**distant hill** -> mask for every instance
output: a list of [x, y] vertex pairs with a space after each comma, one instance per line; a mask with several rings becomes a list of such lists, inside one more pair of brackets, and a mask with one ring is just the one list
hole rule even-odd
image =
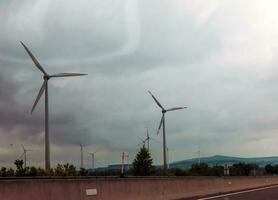
[[[268, 157], [253, 157], [247, 158], [237, 157], [218, 155], [214, 155], [216, 156], [206, 157], [201, 157], [200, 160], [201, 163], [206, 163], [211, 166], [218, 165], [222, 165], [226, 164], [231, 165], [236, 163], [240, 163], [256, 164], [260, 166], [261, 167], [263, 167], [268, 164], [278, 164], [278, 156]], [[199, 158], [192, 158], [194, 159], [189, 159], [170, 163], [170, 168], [181, 168], [185, 169], [190, 168], [192, 164], [196, 164], [199, 163]], [[95, 169], [99, 172], [102, 172], [112, 170], [120, 170], [121, 168], [121, 164], [114, 164], [106, 167], [99, 168]], [[127, 165], [126, 163], [124, 166], [125, 170], [129, 168], [130, 169], [132, 169], [132, 164]], [[156, 166], [158, 168], [162, 168], [161, 164]]]
[[[278, 164], [278, 156], [268, 157], [255, 157], [247, 158], [235, 157], [219, 155], [214, 155], [216, 156], [206, 157], [201, 157], [200, 160], [201, 163], [206, 163], [211, 166], [216, 165], [222, 165], [227, 164], [231, 165], [235, 163], [239, 163], [239, 162], [251, 164], [256, 164], [260, 166], [264, 166], [268, 164]], [[199, 158], [194, 158], [192, 159], [191, 159], [179, 161], [174, 162], [170, 164], [170, 168], [188, 168], [193, 164], [195, 164], [199, 162]]]

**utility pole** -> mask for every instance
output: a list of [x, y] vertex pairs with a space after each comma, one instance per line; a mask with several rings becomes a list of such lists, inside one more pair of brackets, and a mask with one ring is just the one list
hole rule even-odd
[[127, 158], [127, 170], [128, 172], [130, 168], [129, 163], [129, 153], [130, 155], [129, 151], [127, 155], [124, 156]]
[[122, 162], [121, 173], [121, 177], [124, 177], [124, 160], [125, 154], [126, 153], [122, 152]]
[[200, 148], [200, 142], [199, 140], [198, 147], [198, 162], [200, 166], [201, 161], [200, 156], [201, 153]]

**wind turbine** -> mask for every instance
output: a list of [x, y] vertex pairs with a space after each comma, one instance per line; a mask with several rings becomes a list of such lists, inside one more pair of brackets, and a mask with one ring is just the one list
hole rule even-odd
[[150, 137], [149, 134], [148, 127], [146, 127], [146, 129], [147, 137], [144, 139], [143, 139], [139, 137], [138, 137], [142, 142], [137, 145], [139, 145], [143, 144], [143, 146], [145, 146], [147, 142], [147, 148], [149, 152], [149, 148], [150, 140], [153, 140], [157, 142], [154, 138]]
[[142, 139], [142, 138], [138, 136], [138, 137], [141, 141], [138, 145], [139, 147], [142, 143], [143, 147], [145, 147], [146, 141], [146, 139]]
[[188, 108], [186, 107], [174, 107], [169, 109], [165, 109], [155, 97], [150, 91], [148, 91], [149, 93], [152, 97], [156, 103], [161, 109], [162, 114], [162, 118], [161, 118], [157, 133], [158, 135], [160, 130], [160, 129], [163, 124], [163, 154], [164, 166], [164, 170], [168, 169], [167, 168], [167, 152], [166, 141], [166, 137], [165, 120], [165, 116], [166, 112], [171, 111], [173, 111]]
[[83, 151], [84, 145], [80, 144], [81, 160], [81, 168], [85, 167], [84, 166], [83, 161]]
[[147, 148], [149, 152], [150, 142], [150, 140], [152, 140], [160, 144], [161, 144], [161, 142], [154, 138], [149, 136], [149, 131], [147, 126], [146, 128], [147, 136], [145, 140], [145, 144], [147, 141]]
[[24, 168], [26, 168], [26, 161], [27, 159], [26, 160], [27, 154], [27, 152], [32, 150], [28, 149], [25, 149], [24, 145], [21, 145], [23, 150], [24, 160]]
[[92, 157], [92, 169], [94, 172], [95, 158], [95, 154], [99, 151], [94, 151], [96, 152], [89, 153]]
[[34, 56], [31, 52], [25, 45], [22, 41], [21, 43], [22, 45], [27, 52], [30, 57], [34, 63], [37, 68], [43, 73], [43, 78], [44, 80], [42, 85], [40, 89], [36, 99], [33, 105], [31, 112], [31, 115], [34, 110], [43, 93], [45, 92], [45, 166], [46, 170], [50, 170], [50, 156], [49, 127], [49, 116], [48, 97], [48, 81], [52, 78], [66, 77], [77, 76], [87, 75], [88, 74], [72, 73], [61, 73], [50, 75], [45, 71], [41, 65]]

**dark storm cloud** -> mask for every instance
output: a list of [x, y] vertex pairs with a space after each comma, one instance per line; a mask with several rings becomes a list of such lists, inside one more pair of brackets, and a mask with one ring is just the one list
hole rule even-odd
[[[4, 79], [2, 75], [0, 75], [0, 109], [1, 107], [0, 118], [1, 128], [4, 128], [4, 130], [10, 130], [16, 126], [28, 126], [32, 124], [36, 125], [38, 123], [39, 119], [33, 119], [25, 112], [27, 111], [25, 106], [24, 105], [20, 105], [15, 99], [13, 95], [16, 93], [16, 89], [15, 85], [11, 83]], [[33, 131], [31, 132], [38, 131], [38, 127], [34, 127]]]
[[[0, 110], [1, 108], [0, 117], [0, 124], [2, 131], [7, 133], [12, 132], [15, 128], [20, 132], [22, 139], [24, 138], [31, 142], [36, 142], [42, 143], [42, 141], [38, 141], [36, 135], [44, 131], [44, 121], [43, 114], [36, 113], [32, 115], [30, 113], [30, 109], [29, 105], [21, 104], [15, 98], [14, 94], [17, 94], [17, 89], [14, 84], [4, 79], [2, 75], [0, 77]], [[69, 143], [79, 144], [80, 142], [85, 143], [85, 142], [90, 144], [89, 137], [88, 133], [89, 131], [85, 129], [81, 129], [76, 126], [76, 121], [72, 115], [68, 113], [63, 112], [63, 113], [51, 115], [50, 125], [52, 132], [53, 130], [52, 139], [54, 144]], [[82, 135], [82, 140], [78, 139]]]

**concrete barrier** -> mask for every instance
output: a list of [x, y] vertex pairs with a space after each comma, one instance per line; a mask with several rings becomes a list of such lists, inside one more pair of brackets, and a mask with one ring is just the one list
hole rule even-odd
[[76, 179], [42, 179], [0, 180], [0, 200], [83, 200], [157, 200], [176, 199], [201, 195], [232, 191], [269, 185], [278, 184], [278, 176], [262, 176], [258, 177], [162, 177], [140, 178], [96, 178], [84, 179], [80, 178]]

